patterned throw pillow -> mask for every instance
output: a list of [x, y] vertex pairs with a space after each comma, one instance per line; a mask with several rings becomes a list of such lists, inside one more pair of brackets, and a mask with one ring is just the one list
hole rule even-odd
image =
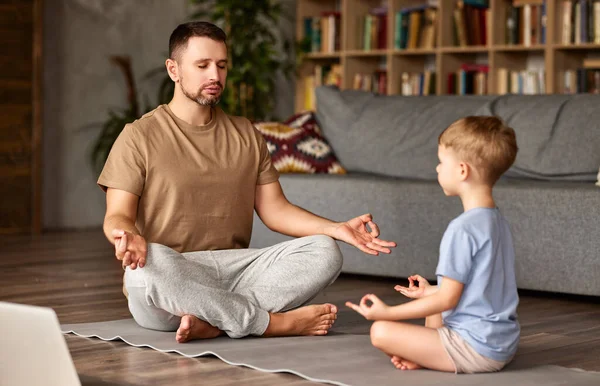
[[342, 167], [328, 142], [323, 136], [312, 112], [305, 112], [293, 116], [282, 123], [278, 122], [265, 122], [255, 123], [255, 127], [261, 132], [266, 141], [275, 168], [281, 173], [306, 173], [313, 174], [317, 173], [340, 174], [346, 174], [346, 170]]

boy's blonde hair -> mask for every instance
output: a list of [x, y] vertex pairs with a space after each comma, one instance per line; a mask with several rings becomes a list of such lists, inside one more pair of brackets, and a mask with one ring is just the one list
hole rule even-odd
[[452, 149], [457, 154], [459, 158], [469, 163], [481, 172], [485, 181], [492, 185], [508, 170], [515, 161], [518, 150], [514, 129], [505, 125], [502, 120], [494, 116], [467, 116], [453, 123], [441, 133], [438, 139], [438, 144]]

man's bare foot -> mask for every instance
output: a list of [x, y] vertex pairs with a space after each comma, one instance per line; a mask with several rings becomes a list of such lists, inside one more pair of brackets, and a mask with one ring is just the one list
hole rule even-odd
[[397, 356], [392, 356], [391, 359], [392, 364], [398, 369], [403, 370], [413, 370], [422, 368], [423, 367], [415, 363], [399, 357]]
[[275, 336], [289, 336], [312, 335], [326, 335], [337, 317], [337, 306], [330, 304], [323, 304], [319, 305], [311, 305], [303, 307], [283, 313], [274, 313], [270, 314], [270, 323], [263, 335], [264, 337]]
[[218, 337], [224, 333], [222, 331], [206, 322], [192, 315], [184, 315], [181, 319], [180, 325], [176, 334], [176, 339], [178, 343], [183, 343], [197, 339], [206, 339]]

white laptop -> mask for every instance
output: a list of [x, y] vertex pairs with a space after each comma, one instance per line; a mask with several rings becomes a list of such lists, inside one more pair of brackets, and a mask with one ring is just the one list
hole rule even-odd
[[109, 383], [91, 381], [80, 379], [77, 373], [65, 340], [61, 331], [59, 321], [53, 309], [49, 308], [4, 302], [0, 302], [0, 386], [79, 386], [91, 384], [105, 385]]

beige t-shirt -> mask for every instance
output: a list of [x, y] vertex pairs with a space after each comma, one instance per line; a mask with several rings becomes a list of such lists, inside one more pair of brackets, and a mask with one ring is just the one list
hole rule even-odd
[[226, 115], [220, 108], [213, 108], [211, 122], [202, 126], [193, 126], [175, 116], [167, 105], [161, 105], [130, 124], [126, 125], [114, 144], [97, 183], [105, 192], [108, 187], [127, 191], [140, 197], [136, 225], [148, 243], [160, 243], [181, 252], [245, 248], [249, 246], [252, 228], [255, 193], [256, 186], [277, 181], [280, 176], [272, 163], [266, 143], [259, 131], [245, 118]]

